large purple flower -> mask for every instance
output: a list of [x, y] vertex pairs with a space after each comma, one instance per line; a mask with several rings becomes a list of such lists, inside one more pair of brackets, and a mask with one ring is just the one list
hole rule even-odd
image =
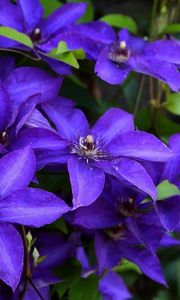
[[105, 179], [105, 173], [111, 174], [126, 184], [133, 185], [148, 194], [155, 200], [156, 198], [156, 189], [149, 175], [138, 161], [140, 160], [159, 161], [165, 161], [171, 157], [171, 151], [159, 140], [152, 135], [147, 133], [134, 130], [133, 116], [117, 108], [111, 108], [101, 117], [91, 129], [84, 115], [80, 110], [64, 107], [59, 104], [42, 104], [43, 109], [56, 126], [57, 132], [41, 128], [26, 129], [21, 132], [12, 147], [21, 147], [31, 143], [32, 147], [36, 150], [37, 160], [37, 164], [39, 168], [49, 164], [58, 164], [67, 163], [72, 188], [74, 208], [90, 204], [96, 200], [103, 190]]
[[23, 267], [23, 244], [19, 232], [10, 224], [13, 223], [37, 227], [39, 227], [54, 221], [69, 210], [69, 208], [62, 200], [51, 193], [39, 189], [29, 188], [27, 187], [34, 175], [36, 164], [35, 157], [30, 146], [22, 149], [14, 151], [4, 156], [0, 161], [0, 176], [1, 180], [0, 191], [0, 246], [1, 250], [0, 265], [0, 279], [15, 290], [20, 280]]
[[[86, 3], [69, 3], [62, 6], [47, 17], [43, 19], [43, 8], [39, 0], [18, 0], [17, 5], [13, 4], [8, 0], [2, 0], [0, 4], [0, 24], [4, 26], [10, 27], [20, 32], [27, 34], [32, 40], [34, 45], [34, 49], [42, 54], [42, 52], [47, 52], [46, 45], [48, 42], [58, 34], [65, 31], [68, 27], [70, 25], [76, 22], [84, 13], [86, 9]], [[46, 60], [58, 73], [63, 74], [67, 74], [70, 72], [70, 68], [63, 63], [56, 61], [56, 65], [53, 59]], [[6, 38], [0, 37], [0, 43], [1, 47], [5, 47], [22, 48], [24, 51], [26, 48], [21, 46], [16, 42]]]
[[[172, 62], [170, 58], [171, 50], [169, 53], [169, 47], [165, 48], [164, 46], [164, 42], [159, 41], [159, 47], [164, 55], [154, 55], [153, 43], [151, 43], [151, 47], [148, 47], [148, 42], [142, 39], [132, 36], [125, 28], [118, 33], [118, 39], [106, 44], [103, 49], [100, 53], [95, 67], [95, 71], [99, 77], [111, 84], [118, 84], [124, 81], [128, 77], [129, 72], [133, 71], [146, 74], [157, 78], [163, 81], [169, 85], [172, 90], [177, 91], [180, 89], [180, 75], [176, 67]], [[169, 55], [169, 61], [167, 58]]]

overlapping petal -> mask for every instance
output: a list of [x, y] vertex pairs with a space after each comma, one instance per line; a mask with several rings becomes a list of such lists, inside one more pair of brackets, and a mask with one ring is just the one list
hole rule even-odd
[[87, 164], [86, 162], [75, 157], [73, 157], [68, 160], [68, 169], [70, 177], [71, 184], [73, 196], [73, 208], [77, 208], [81, 206], [87, 206], [94, 202], [102, 192], [104, 186], [105, 178], [104, 172], [92, 166]]
[[0, 222], [5, 222], [16, 223], [30, 226], [39, 227], [51, 223], [60, 217], [65, 213], [71, 209], [65, 204], [65, 202], [53, 194], [43, 190], [30, 188], [25, 188], [27, 189], [18, 190], [9, 195], [1, 200], [0, 205], [0, 209], [1, 213], [0, 218]]

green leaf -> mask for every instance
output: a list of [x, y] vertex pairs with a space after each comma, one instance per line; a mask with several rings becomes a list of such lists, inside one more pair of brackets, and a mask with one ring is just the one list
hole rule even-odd
[[180, 115], [180, 93], [171, 93], [167, 101], [165, 106], [168, 111], [176, 115]]
[[120, 272], [133, 271], [134, 271], [139, 274], [143, 273], [140, 270], [137, 265], [125, 259], [123, 259], [121, 263], [118, 267], [115, 268], [115, 271], [122, 273]]
[[164, 180], [164, 181], [160, 183], [157, 187], [157, 194], [158, 192], [157, 200], [162, 200], [173, 196], [180, 195], [180, 191], [176, 185], [172, 184], [167, 180]]
[[92, 300], [97, 300], [101, 298], [99, 298], [98, 287], [98, 280], [96, 276], [94, 275], [92, 275], [87, 278], [80, 278], [71, 285], [69, 292], [69, 300], [87, 300], [91, 299]]
[[61, 3], [57, 0], [55, 0], [51, 1], [51, 4], [49, 0], [40, 0], [42, 5], [44, 9], [44, 15], [45, 17], [51, 14], [52, 13], [62, 5], [62, 3]]
[[161, 33], [161, 34], [170, 33], [171, 34], [180, 33], [180, 24], [178, 23], [173, 23], [175, 24], [170, 24], [163, 29]]
[[112, 26], [120, 28], [127, 28], [129, 31], [133, 33], [137, 33], [137, 26], [135, 22], [131, 17], [119, 14], [110, 14], [101, 18], [101, 21], [103, 21], [107, 23]]
[[18, 42], [30, 48], [33, 48], [33, 44], [30, 38], [25, 34], [17, 31], [9, 27], [0, 26], [0, 36], [3, 36]]
[[85, 58], [85, 54], [83, 50], [84, 49], [70, 50], [68, 48], [66, 42], [62, 41], [61, 40], [58, 44], [58, 47], [51, 50], [48, 54], [48, 56], [54, 59], [56, 59], [65, 63], [73, 67], [78, 69], [79, 67], [79, 65], [77, 59], [83, 59]]

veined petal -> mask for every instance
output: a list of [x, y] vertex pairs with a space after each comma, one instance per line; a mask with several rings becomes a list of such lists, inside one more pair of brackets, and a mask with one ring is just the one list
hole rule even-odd
[[130, 299], [132, 296], [128, 290], [125, 284], [121, 278], [118, 274], [112, 271], [108, 271], [100, 280], [99, 283], [99, 287], [98, 289], [99, 291], [102, 295], [102, 300], [109, 300], [107, 299], [115, 300], [119, 299], [124, 300]]
[[73, 196], [73, 203], [74, 209], [75, 209], [81, 206], [87, 206], [94, 202], [102, 192], [104, 185], [105, 177], [104, 172], [94, 167], [82, 160], [81, 160], [76, 157], [73, 157], [68, 160], [68, 168], [71, 184]]
[[131, 71], [131, 67], [123, 64], [122, 66], [117, 64], [117, 63], [111, 61], [108, 57], [108, 47], [106, 47], [106, 48], [102, 50], [98, 57], [95, 67], [95, 73], [103, 80], [111, 84], [119, 84], [123, 82], [127, 77], [130, 71]]
[[120, 135], [112, 141], [109, 145], [109, 152], [116, 157], [118, 156], [123, 157], [129, 157], [152, 161], [157, 161], [161, 162], [166, 161], [172, 157], [172, 151], [162, 142], [153, 135], [142, 131], [133, 131], [135, 132], [130, 132]]
[[5, 198], [1, 199], [0, 206], [1, 213], [0, 218], [0, 222], [7, 222], [16, 223], [29, 226], [39, 227], [53, 222], [60, 217], [65, 213], [71, 209], [65, 204], [65, 202], [53, 194], [49, 192], [43, 190], [30, 188], [19, 190], [13, 193]]
[[76, 140], [80, 137], [86, 136], [89, 132], [89, 125], [87, 120], [85, 116], [82, 111], [78, 109], [73, 109], [68, 107], [64, 107], [60, 102], [59, 105], [54, 105], [50, 103], [44, 103], [42, 107], [51, 120], [55, 125], [57, 130], [62, 137], [68, 140], [72, 141]]
[[161, 267], [159, 260], [156, 255], [151, 254], [147, 249], [136, 246], [132, 247], [126, 243], [122, 241], [120, 241], [118, 247], [121, 252], [122, 250], [122, 256], [131, 261], [137, 265], [142, 271], [145, 275], [154, 280], [166, 286], [167, 288], [167, 284], [163, 275]]
[[120, 215], [116, 210], [116, 209], [109, 204], [103, 197], [100, 197], [100, 199], [98, 199], [92, 204], [87, 207], [81, 207], [76, 210], [75, 215], [74, 224], [83, 226], [84, 227], [90, 229], [102, 229], [114, 226], [119, 224], [121, 220], [120, 219]]
[[115, 176], [121, 180], [122, 179], [129, 184], [135, 187], [136, 187], [147, 194], [155, 201], [157, 196], [157, 193], [156, 188], [151, 178], [144, 168], [141, 164], [133, 160], [127, 159], [120, 159], [120, 160], [114, 163], [112, 161], [112, 165], [115, 171]]
[[117, 246], [115, 241], [104, 234], [97, 233], [95, 236], [95, 251], [98, 263], [98, 268], [100, 273], [101, 273], [106, 269], [110, 269], [116, 266], [119, 262], [122, 257], [121, 251], [118, 251]]
[[2, 280], [8, 285], [15, 291], [16, 288], [19, 283], [21, 276], [21, 275], [23, 268], [23, 260], [24, 252], [22, 240], [20, 235], [12, 225], [3, 223], [0, 223], [0, 247], [1, 251], [0, 260], [0, 279]]
[[44, 71], [40, 69], [32, 67], [20, 67], [11, 72], [11, 73], [4, 83], [4, 86], [8, 93], [12, 104], [13, 114], [14, 112], [14, 118], [16, 117], [18, 110], [20, 104], [26, 101], [28, 97], [37, 94], [41, 94], [41, 102], [49, 101], [50, 100], [57, 96], [60, 87], [62, 82], [62, 78], [55, 78], [50, 75]]
[[25, 0], [27, 1], [21, 0], [16, 1], [18, 2], [19, 7], [22, 12], [24, 19], [27, 33], [31, 33], [40, 22], [43, 16], [43, 8], [39, 0]]
[[67, 144], [68, 143], [59, 136], [56, 132], [43, 128], [29, 128], [22, 131], [21, 131], [14, 142], [11, 146], [12, 149], [17, 148], [25, 147], [27, 145], [31, 145], [33, 149], [38, 150], [42, 149], [51, 150], [58, 150], [66, 148]]
[[127, 132], [129, 131], [133, 131], [134, 129], [133, 115], [126, 112], [120, 109], [116, 108], [112, 108], [107, 111], [106, 111], [104, 115], [99, 118], [95, 124], [92, 129], [92, 134], [98, 138], [102, 138], [103, 141], [108, 143], [114, 138], [121, 133]]
[[58, 32], [62, 27], [66, 27], [71, 24], [75, 22], [77, 20], [85, 13], [86, 7], [86, 3], [67, 3], [52, 13], [51, 15], [46, 18], [42, 24], [41, 29], [44, 37], [51, 36], [58, 33]]
[[1, 180], [0, 189], [0, 197], [4, 197], [10, 194], [19, 189], [25, 188], [28, 185], [32, 179], [34, 175], [36, 165], [35, 156], [31, 148], [29, 146], [22, 149], [13, 151], [9, 153], [2, 158], [0, 160], [0, 176]]

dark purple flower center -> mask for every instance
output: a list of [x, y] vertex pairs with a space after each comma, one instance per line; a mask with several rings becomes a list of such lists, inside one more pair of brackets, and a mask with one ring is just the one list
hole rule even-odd
[[123, 224], [119, 224], [119, 225], [113, 227], [109, 229], [105, 230], [105, 233], [111, 238], [115, 240], [121, 239], [125, 237], [126, 234], [124, 233], [126, 232], [125, 227]]
[[137, 211], [137, 209], [135, 205], [135, 202], [133, 198], [129, 198], [121, 204], [120, 205], [118, 208], [118, 210], [123, 216], [127, 217], [134, 216], [134, 215]]
[[125, 41], [120, 41], [122, 42], [117, 42], [112, 45], [108, 53], [108, 56], [110, 60], [116, 63], [120, 64], [124, 63], [129, 59], [131, 52], [130, 48], [129, 50]]
[[100, 142], [99, 144], [98, 141], [94, 139], [92, 135], [88, 135], [85, 137], [80, 137], [77, 143], [75, 143], [70, 147], [70, 151], [72, 154], [76, 154], [81, 157], [79, 158], [84, 158], [88, 163], [90, 159], [97, 161], [101, 159], [105, 159], [107, 158], [107, 154], [101, 148]]
[[8, 134], [7, 131], [4, 131], [0, 133], [0, 142], [4, 147], [8, 146], [9, 142]]
[[34, 29], [30, 36], [31, 40], [35, 43], [38, 43], [41, 39], [41, 32], [40, 27], [39, 29], [38, 27]]

